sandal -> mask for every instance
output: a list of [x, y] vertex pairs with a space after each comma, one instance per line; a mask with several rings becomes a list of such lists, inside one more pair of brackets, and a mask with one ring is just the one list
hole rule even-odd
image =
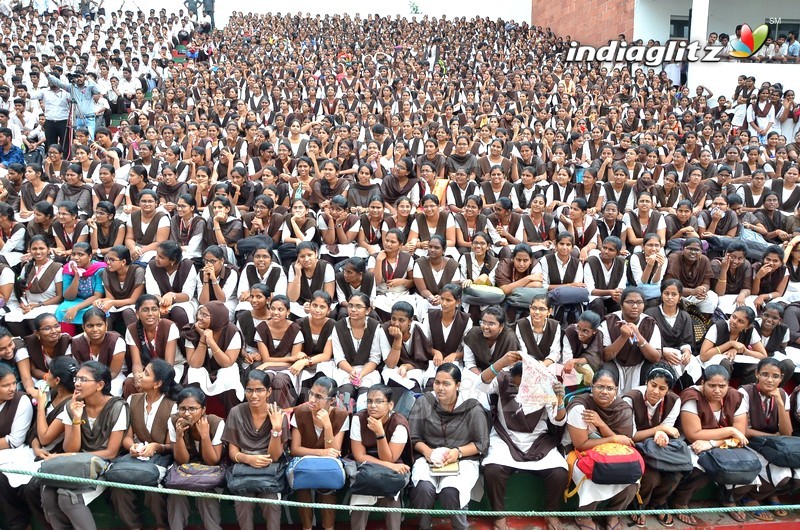
[[645, 528], [646, 526], [646, 516], [643, 514], [631, 514], [630, 517], [631, 521], [639, 528]]
[[[622, 522], [618, 517], [611, 517], [613, 518], [608, 518], [606, 521], [606, 530], [621, 530], [623, 529]], [[611, 523], [610, 521], [614, 519], [616, 519], [616, 523], [612, 524]]]
[[764, 522], [772, 522], [775, 520], [771, 511], [765, 510], [755, 511], [749, 512], [753, 517]]
[[[581, 530], [598, 530], [594, 522], [591, 518], [575, 518], [574, 522], [575, 522], [576, 526]], [[589, 524], [584, 524], [588, 521]]]
[[[726, 512], [728, 516], [732, 518], [735, 521], [741, 523], [745, 522], [747, 518], [746, 514], [742, 511], [735, 510], [735, 511]], [[723, 504], [723, 506], [728, 507], [735, 507], [735, 505], [727, 504]]]
[[691, 514], [682, 514], [680, 513], [675, 515], [682, 523], [691, 526], [696, 526], [698, 523], [697, 519]]
[[[786, 517], [790, 514], [784, 509], [778, 509], [776, 510], [772, 510], [773, 516], [781, 518]], [[781, 505], [780, 501], [769, 501], [765, 504], [768, 506], [777, 506]]]
[[548, 530], [563, 530], [563, 527], [561, 523], [559, 518], [553, 517], [546, 517], [545, 520]]
[[666, 527], [672, 527], [674, 526], [674, 522], [673, 518], [671, 514], [659, 514], [658, 519], [661, 524]]

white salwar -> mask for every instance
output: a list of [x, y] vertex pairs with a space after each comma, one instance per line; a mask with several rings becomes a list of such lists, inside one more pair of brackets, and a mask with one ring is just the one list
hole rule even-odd
[[[411, 481], [414, 488], [422, 481], [430, 482], [435, 486], [437, 495], [445, 488], [455, 488], [459, 494], [459, 502], [461, 507], [465, 507], [471, 499], [479, 502], [483, 496], [483, 484], [481, 478], [479, 460], [459, 460], [459, 471], [458, 475], [438, 477], [431, 476], [429, 462], [423, 457], [419, 457], [413, 464], [411, 472]], [[455, 407], [460, 406], [466, 398], [459, 393]]]
[[[601, 502], [612, 498], [630, 485], [628, 484], [598, 484], [587, 478], [576, 464], [572, 470], [572, 479], [578, 488], [579, 508], [597, 502]], [[583, 413], [586, 408], [582, 405], [576, 405], [568, 412], [567, 419], [567, 424], [580, 429], [587, 429], [589, 427], [583, 419]], [[592, 436], [590, 428], [590, 437]]]
[[[488, 455], [482, 461], [483, 466], [494, 464], [513, 468], [524, 471], [535, 471], [559, 468], [568, 469], [567, 462], [556, 446], [552, 449], [541, 460], [532, 460], [518, 461], [514, 459], [507, 444], [497, 432], [496, 428], [492, 427], [490, 434]], [[537, 439], [548, 431], [548, 422], [556, 426], [563, 426], [566, 422], [566, 416], [560, 421], [555, 419], [555, 409], [548, 406], [532, 432], [519, 432], [508, 429], [504, 415], [498, 413], [498, 419], [516, 446], [522, 453], [526, 452]], [[498, 394], [498, 385], [496, 377], [492, 382], [484, 387], [487, 394]]]
[[[5, 321], [17, 323], [28, 320], [32, 321], [38, 316], [45, 313], [55, 313], [58, 304], [53, 305], [42, 305], [29, 310], [27, 313], [23, 313], [21, 308], [12, 309], [5, 316]], [[32, 293], [28, 290], [23, 296], [27, 304], [42, 303], [56, 296], [56, 285], [63, 282], [62, 268], [60, 266], [53, 280], [43, 293]], [[44, 270], [50, 266], [53, 260], [49, 260], [40, 270], [37, 266], [36, 270], [41, 274]]]
[[[619, 389], [618, 391], [620, 396], [638, 386], [641, 379], [641, 370], [643, 366], [643, 362], [633, 366], [624, 367], [620, 365], [615, 357], [612, 361], [617, 366], [619, 373]], [[656, 324], [648, 343], [657, 350], [661, 350], [661, 336], [659, 328]], [[603, 346], [608, 347], [614, 342], [610, 338], [607, 321], [605, 319], [601, 324], [599, 329], [603, 334]], [[642, 312], [636, 325], [638, 327], [645, 318], [652, 318]], [[622, 321], [625, 321], [621, 311], [613, 313]]]
[[[743, 364], [756, 365], [761, 360], [759, 358], [743, 354], [735, 355], [734, 364]], [[703, 368], [714, 365], [718, 365], [725, 360], [728, 359], [727, 355], [721, 354], [714, 354], [709, 360], [702, 363]], [[707, 332], [704, 339], [716, 344], [718, 341], [716, 327], [712, 326]], [[752, 332], [750, 343], [746, 346], [750, 346], [761, 342], [761, 336], [755, 329]]]
[[[211, 396], [218, 395], [230, 390], [235, 390], [238, 400], [243, 401], [245, 396], [244, 388], [241, 381], [239, 366], [236, 362], [227, 367], [218, 369], [216, 375], [216, 379], [212, 383], [208, 370], [204, 367], [197, 368], [187, 367], [187, 382], [190, 384], [198, 384], [205, 394]], [[238, 350], [241, 346], [241, 339], [238, 333], [231, 341], [227, 348], [229, 350]], [[187, 341], [186, 347], [195, 347], [191, 342]], [[210, 358], [212, 356], [210, 350], [207, 353]]]
[[[199, 306], [196, 297], [197, 287], [200, 282], [199, 277], [194, 267], [192, 267], [180, 291], [188, 296], [189, 300], [185, 302], [175, 302], [172, 307], [182, 308], [186, 312], [189, 323], [194, 323], [197, 311]], [[152, 294], [161, 293], [161, 290], [152, 273], [150, 267], [145, 267], [145, 292]], [[172, 273], [166, 275], [171, 286], [176, 274], [178, 273], [178, 268]]]
[[[681, 412], [689, 412], [697, 415], [698, 413], [697, 402], [694, 400], [681, 403]], [[705, 472], [707, 471], [699, 464], [699, 455], [698, 455], [692, 451], [691, 456], [693, 467]], [[740, 416], [747, 413], [747, 408], [744, 401], [744, 399], [734, 413], [734, 417]], [[749, 484], [759, 486], [761, 481], [757, 475], [756, 478]], [[717, 421], [719, 421], [721, 414], [721, 410], [719, 411], [713, 411], [714, 416]], [[741, 485], [734, 486], [732, 485], [724, 485], [725, 488], [729, 490]], [[695, 385], [694, 388], [702, 392], [701, 388]], [[687, 444], [689, 443], [687, 439]]]
[[[797, 478], [800, 476], [797, 470], [790, 468], [777, 466], [768, 462], [761, 454], [755, 451], [761, 463], [762, 469], [759, 475], [761, 481], [771, 484], [776, 487], [783, 481], [789, 478]], [[750, 397], [744, 389], [740, 388], [739, 391], [743, 397], [742, 404], [748, 410], [750, 410]], [[785, 410], [790, 411], [791, 405], [789, 399], [785, 399], [784, 404]]]

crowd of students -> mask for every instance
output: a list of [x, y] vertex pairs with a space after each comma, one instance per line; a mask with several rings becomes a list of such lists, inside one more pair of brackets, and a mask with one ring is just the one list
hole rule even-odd
[[[751, 436], [790, 436], [798, 419], [797, 399], [788, 395], [800, 355], [799, 108], [790, 89], [742, 75], [729, 100], [700, 87], [693, 93], [663, 71], [564, 63], [565, 41], [540, 27], [480, 19], [285, 16], [234, 13], [225, 29], [201, 35], [183, 14], [115, 12], [86, 20], [23, 8], [3, 17], [0, 68], [0, 377], [0, 462], [32, 464], [88, 451], [111, 462], [121, 454], [180, 464], [279, 466], [284, 456], [353, 457], [408, 476], [411, 507], [461, 509], [485, 491], [494, 510], [504, 510], [507, 479], [515, 472], [533, 473], [546, 482], [544, 509], [558, 510], [570, 480], [577, 484], [580, 528], [596, 528], [590, 513], [598, 507], [684, 507], [709, 480], [696, 457], [722, 445], [747, 445]], [[89, 505], [101, 489], [80, 492], [0, 475], [0, 502], [9, 528], [23, 530], [33, 517], [47, 528], [95, 528]], [[606, 444], [632, 445], [650, 439], [660, 446], [681, 439], [691, 446], [693, 472], [667, 473], [648, 468], [633, 484], [598, 484], [565, 457]], [[777, 468], [762, 457], [763, 471], [751, 484], [719, 487], [722, 505], [763, 505], [750, 515], [764, 521], [787, 515], [768, 507], [795, 488], [795, 469]], [[159, 528], [182, 529], [191, 513], [186, 497], [148, 494], [144, 499]], [[110, 496], [126, 528], [143, 527], [135, 495], [113, 487]], [[539, 373], [551, 400], [533, 406], [518, 394]], [[196, 503], [206, 529], [220, 528], [220, 503], [202, 498]], [[352, 496], [352, 503], [400, 506], [404, 496]], [[337, 491], [300, 489], [297, 500], [333, 501]], [[253, 504], [236, 503], [239, 526], [253, 529]], [[280, 510], [264, 505], [263, 515], [270, 529], [280, 526]], [[115, 130], [103, 126], [111, 110], [128, 115]], [[78, 112], [74, 129], [64, 131], [70, 100]], [[352, 528], [365, 528], [366, 513], [352, 513]], [[312, 528], [313, 512], [300, 509], [301, 526]], [[322, 528], [333, 528], [333, 511], [321, 511]], [[436, 470], [457, 463], [457, 474], [442, 477]], [[566, 401], [566, 387], [591, 390]], [[451, 516], [454, 528], [468, 528], [465, 516]], [[397, 530], [401, 516], [389, 513], [386, 524]], [[614, 530], [626, 524], [613, 516], [605, 522]], [[672, 527], [673, 516], [661, 514], [657, 522]], [[279, 499], [277, 491], [258, 491], [255, 495]]]

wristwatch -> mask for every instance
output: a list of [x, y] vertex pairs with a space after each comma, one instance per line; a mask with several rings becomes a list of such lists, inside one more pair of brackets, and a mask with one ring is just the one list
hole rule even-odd
[[461, 448], [459, 447], [456, 448], [458, 453], [458, 458], [461, 459], [463, 458], [463, 454]]
[[282, 430], [272, 430], [271, 433], [273, 438], [279, 438], [282, 434]]

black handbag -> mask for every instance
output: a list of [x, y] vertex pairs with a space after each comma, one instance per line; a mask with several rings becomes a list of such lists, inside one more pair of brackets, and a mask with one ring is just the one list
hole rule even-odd
[[800, 467], [800, 438], [789, 436], [755, 436], [749, 438], [749, 447], [759, 453], [771, 464], [782, 467], [792, 468], [796, 468]]
[[713, 448], [700, 454], [698, 462], [712, 481], [722, 485], [748, 485], [757, 477], [762, 467], [759, 459], [755, 452], [745, 448]]
[[147, 460], [143, 460], [128, 454], [119, 457], [112, 461], [109, 468], [105, 474], [105, 479], [111, 482], [130, 484], [155, 487], [159, 484], [166, 470], [172, 464], [172, 459], [170, 455], [165, 455], [157, 454]]
[[365, 462], [359, 465], [355, 476], [351, 484], [350, 491], [353, 494], [366, 495], [378, 497], [394, 497], [404, 489], [408, 483], [410, 478], [410, 473], [402, 474], [382, 465], [368, 462]]
[[655, 443], [654, 439], [650, 438], [636, 444], [636, 449], [642, 454], [646, 467], [662, 472], [689, 472], [693, 468], [691, 456], [691, 450], [687, 444], [681, 440], [670, 440], [666, 446], [662, 447]]
[[227, 487], [230, 492], [236, 495], [258, 494], [265, 493], [283, 493], [288, 492], [288, 483], [286, 479], [286, 470], [288, 463], [286, 458], [282, 458], [263, 468], [258, 468], [245, 464], [237, 463], [227, 470]]

